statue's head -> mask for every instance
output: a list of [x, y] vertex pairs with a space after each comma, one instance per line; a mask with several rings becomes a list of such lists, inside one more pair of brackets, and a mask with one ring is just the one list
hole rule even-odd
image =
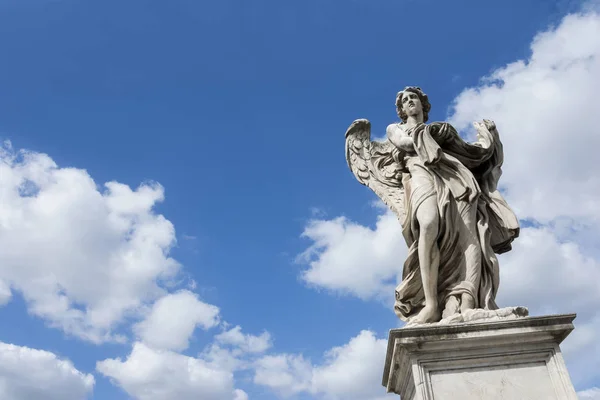
[[408, 115], [422, 111], [423, 115], [423, 121], [428, 122], [428, 114], [431, 108], [431, 105], [426, 94], [418, 87], [412, 87], [410, 86], [397, 93], [396, 100], [396, 108], [398, 115], [403, 122], [406, 122]]

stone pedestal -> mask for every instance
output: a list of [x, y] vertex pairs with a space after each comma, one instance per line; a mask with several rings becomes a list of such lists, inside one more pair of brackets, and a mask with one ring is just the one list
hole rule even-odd
[[503, 321], [464, 323], [449, 325], [430, 325], [390, 330], [383, 383], [388, 392], [399, 394], [402, 400], [479, 400], [483, 399], [522, 400], [578, 400], [564, 362], [559, 345], [574, 328], [572, 323], [575, 314], [522, 318]]

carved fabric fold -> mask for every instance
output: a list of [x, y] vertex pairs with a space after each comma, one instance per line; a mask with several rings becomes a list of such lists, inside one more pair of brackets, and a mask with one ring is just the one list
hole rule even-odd
[[[346, 159], [351, 170], [359, 182], [373, 190], [397, 216], [403, 227], [403, 235], [410, 250], [404, 264], [402, 281], [396, 289], [395, 313], [407, 322], [424, 307], [424, 296], [418, 257], [419, 227], [415, 212], [424, 200], [435, 195], [439, 218], [439, 231], [437, 241], [440, 251], [440, 263], [438, 275], [438, 300], [442, 309], [448, 296], [470, 293], [474, 298], [478, 308], [497, 309], [495, 299], [499, 283], [499, 269], [496, 255], [510, 250], [512, 241], [519, 235], [519, 221], [497, 189], [503, 161], [503, 151], [497, 130], [491, 120], [477, 125], [478, 139], [475, 143], [466, 143], [449, 123], [419, 124], [407, 132], [413, 139], [416, 154], [409, 154], [393, 145], [390, 141], [374, 142], [370, 141], [370, 123], [366, 120], [356, 120], [346, 132]], [[473, 268], [473, 259], [477, 259], [477, 270]], [[465, 262], [471, 256], [470, 263]]]
[[[446, 299], [450, 296], [468, 293], [472, 295], [478, 308], [497, 309], [495, 298], [499, 283], [499, 267], [495, 252], [510, 250], [510, 243], [518, 234], [518, 221], [496, 188], [502, 162], [502, 149], [497, 132], [492, 133], [487, 128], [479, 127], [479, 141], [475, 144], [465, 143], [448, 123], [433, 123], [429, 125], [420, 124], [408, 132], [413, 138], [416, 155], [406, 156], [404, 161], [410, 172], [405, 174], [403, 181], [406, 195], [404, 208], [407, 216], [402, 230], [410, 250], [403, 269], [403, 279], [396, 289], [395, 313], [402, 319], [408, 321], [424, 307], [425, 303], [418, 256], [419, 229], [415, 211], [425, 198], [435, 195], [440, 220], [437, 244], [440, 250], [440, 262], [438, 274], [438, 293], [439, 307], [443, 309]], [[480, 274], [467, 273], [464, 240], [461, 236], [469, 234], [462, 216], [464, 210], [472, 207], [476, 208], [476, 234], [481, 254]]]

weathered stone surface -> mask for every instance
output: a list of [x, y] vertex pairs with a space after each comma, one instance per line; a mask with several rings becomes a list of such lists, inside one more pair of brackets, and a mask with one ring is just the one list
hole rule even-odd
[[[482, 399], [491, 400], [578, 400], [566, 369], [559, 345], [574, 328], [572, 322], [576, 315], [555, 315], [540, 317], [516, 317], [510, 320], [467, 322], [456, 324], [432, 324], [418, 327], [397, 329], [390, 331], [383, 382], [388, 391], [399, 394], [402, 400], [460, 400]], [[515, 307], [513, 315], [522, 311]], [[476, 309], [471, 316], [477, 315]]]
[[424, 323], [410, 322], [405, 324], [404, 328], [414, 327], [435, 326], [474, 322], [488, 322], [510, 320], [527, 317], [529, 314], [527, 307], [507, 307], [495, 310], [473, 309], [466, 310], [462, 313], [453, 314], [437, 322], [431, 323]]

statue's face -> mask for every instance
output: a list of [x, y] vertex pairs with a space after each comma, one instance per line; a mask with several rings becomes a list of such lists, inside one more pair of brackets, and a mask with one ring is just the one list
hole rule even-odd
[[415, 93], [407, 91], [403, 93], [401, 102], [402, 108], [404, 112], [407, 116], [413, 116], [423, 112], [422, 105], [419, 96]]

